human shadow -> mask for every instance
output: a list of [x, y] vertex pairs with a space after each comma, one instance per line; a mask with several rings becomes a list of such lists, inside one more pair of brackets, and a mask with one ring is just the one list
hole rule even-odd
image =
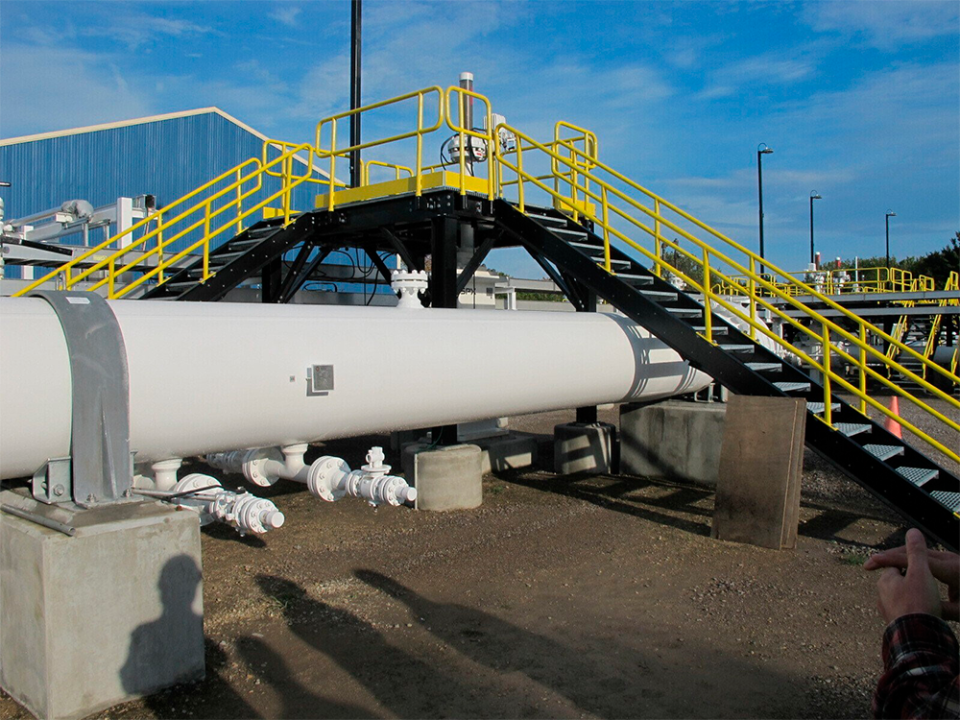
[[158, 717], [177, 717], [184, 714], [184, 704], [199, 701], [206, 706], [196, 709], [202, 717], [255, 717], [255, 713], [229, 686], [219, 672], [227, 662], [224, 651], [203, 635], [203, 616], [193, 608], [202, 579], [201, 570], [192, 556], [181, 554], [170, 559], [161, 571], [157, 586], [161, 604], [161, 616], [155, 620], [137, 627], [131, 635], [127, 658], [119, 673], [123, 689], [131, 695], [146, 696], [145, 703]]
[[[584, 711], [602, 716], [616, 716], [620, 707], [616, 696], [629, 691], [628, 682], [607, 663], [602, 667], [579, 650], [515, 625], [483, 611], [459, 604], [433, 602], [393, 579], [373, 570], [357, 570], [354, 574], [358, 579], [406, 605], [417, 620], [439, 639], [475, 662], [502, 674], [516, 672], [564, 697]], [[617, 660], [619, 665], [635, 667], [644, 665], [643, 659], [638, 657]]]
[[308, 644], [328, 657], [359, 683], [384, 707], [398, 717], [489, 717], [501, 714], [485, 704], [487, 694], [479, 684], [467, 682], [393, 645], [372, 625], [354, 614], [310, 597], [299, 584], [278, 576], [259, 575], [256, 579], [262, 591], [281, 605], [290, 630]]
[[358, 706], [340, 703], [312, 692], [294, 678], [294, 674], [282, 657], [261, 640], [251, 637], [243, 637], [237, 641], [237, 651], [250, 668], [265, 682], [275, 689], [282, 702], [282, 708], [277, 716], [283, 718], [355, 718], [368, 716], [370, 712]]

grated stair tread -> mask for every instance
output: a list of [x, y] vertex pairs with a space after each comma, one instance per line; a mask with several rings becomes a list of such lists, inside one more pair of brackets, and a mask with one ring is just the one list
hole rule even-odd
[[[712, 335], [724, 335], [728, 334], [729, 328], [725, 326], [721, 325], [714, 325], [712, 328]], [[706, 334], [706, 327], [702, 325], [692, 327], [695, 331], [701, 334]]]
[[744, 364], [754, 372], [778, 372], [782, 370], [782, 365], [779, 363], [753, 362], [749, 362]]
[[678, 293], [670, 291], [648, 290], [639, 290], [643, 295], [649, 299], [659, 301], [669, 300], [670, 301], [678, 299]]
[[721, 344], [717, 346], [726, 352], [733, 353], [751, 352], [756, 349], [756, 346], [752, 344]]
[[810, 382], [775, 382], [774, 385], [780, 390], [785, 393], [796, 392], [805, 392], [810, 390], [811, 386]]
[[675, 307], [667, 307], [666, 309], [671, 313], [679, 317], [694, 317], [702, 315], [702, 309], [697, 308]]
[[653, 284], [653, 278], [649, 276], [626, 273], [618, 273], [616, 277], [632, 285], [648, 285]]
[[574, 238], [580, 240], [584, 240], [588, 237], [585, 231], [560, 227], [551, 227], [550, 230], [556, 235], [564, 239], [569, 241]]
[[[807, 410], [815, 415], [819, 415], [825, 413], [825, 403], [819, 401], [807, 402]], [[840, 410], [840, 403], [831, 403], [831, 410]]]
[[553, 216], [528, 213], [528, 217], [541, 225], [554, 227], [565, 228], [567, 224], [567, 219]]
[[954, 513], [960, 513], [960, 492], [944, 491], [934, 491], [930, 493], [930, 498], [931, 497]]
[[921, 487], [926, 483], [934, 479], [939, 475], [939, 471], [935, 469], [909, 467], [904, 466], [896, 468], [896, 472], [916, 486]]
[[836, 430], [849, 437], [865, 432], [869, 432], [871, 428], [871, 424], [861, 423], [845, 423], [841, 422], [833, 424]]
[[862, 447], [869, 453], [881, 460], [886, 460], [904, 453], [904, 447], [899, 445], [871, 444], [866, 444]]

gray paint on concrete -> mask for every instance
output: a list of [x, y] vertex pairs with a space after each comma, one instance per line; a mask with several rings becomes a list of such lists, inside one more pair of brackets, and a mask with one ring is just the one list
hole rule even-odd
[[557, 425], [554, 431], [554, 469], [557, 474], [564, 475], [587, 473], [594, 474], [608, 474], [617, 472], [619, 451], [616, 427], [610, 423], [572, 423]]
[[[73, 538], [6, 513], [0, 513], [0, 686], [39, 718], [75, 719], [180, 682], [204, 677], [201, 559], [198, 515], [150, 501], [77, 512], [73, 520], [77, 534]], [[0, 501], [21, 506], [35, 501], [8, 491], [0, 494]]]
[[669, 400], [651, 405], [623, 405], [620, 412], [621, 452], [621, 473], [655, 479], [679, 480], [712, 486], [717, 485], [726, 409], [726, 405], [721, 403], [699, 403], [675, 400]]
[[467, 444], [434, 448], [421, 444], [413, 444], [404, 447], [402, 464], [407, 481], [417, 489], [416, 508], [423, 510], [442, 511], [477, 508], [482, 504], [482, 469], [481, 450], [477, 445]]

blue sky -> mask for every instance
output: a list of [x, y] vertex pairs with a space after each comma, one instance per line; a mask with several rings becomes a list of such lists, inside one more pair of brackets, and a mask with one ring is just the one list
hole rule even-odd
[[[749, 247], [757, 248], [756, 147], [762, 141], [776, 150], [763, 158], [767, 257], [790, 270], [804, 268], [809, 251], [809, 194], [817, 189], [816, 238], [825, 257], [883, 255], [885, 211], [892, 208], [891, 243], [894, 256], [916, 255], [942, 248], [960, 227], [960, 3], [892, 0], [805, 2], [453, 2], [364, 1], [364, 101], [381, 99], [426, 86], [455, 84], [461, 69], [475, 72], [476, 86], [513, 125], [537, 137], [549, 137], [554, 120], [562, 119], [594, 129], [601, 140], [601, 159]], [[272, 137], [307, 142], [318, 119], [348, 107], [350, 4], [345, 0], [319, 2], [53, 2], [5, 0], [0, 4], [0, 138], [214, 105]], [[542, 275], [536, 267], [512, 257], [490, 263], [515, 274]]]

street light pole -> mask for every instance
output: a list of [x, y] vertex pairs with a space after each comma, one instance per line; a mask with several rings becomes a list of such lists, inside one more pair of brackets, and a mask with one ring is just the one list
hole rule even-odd
[[810, 196], [810, 263], [815, 264], [814, 235], [814, 220], [813, 201], [816, 199], [822, 199], [820, 195], [815, 191], [811, 191]]
[[[766, 143], [759, 143], [757, 150], [758, 191], [759, 201], [759, 253], [761, 260], [765, 258], [764, 237], [764, 220], [763, 205], [762, 182], [762, 154], [773, 154], [773, 149], [767, 146]], [[764, 267], [761, 262], [760, 270], [760, 274], [764, 275]]]

